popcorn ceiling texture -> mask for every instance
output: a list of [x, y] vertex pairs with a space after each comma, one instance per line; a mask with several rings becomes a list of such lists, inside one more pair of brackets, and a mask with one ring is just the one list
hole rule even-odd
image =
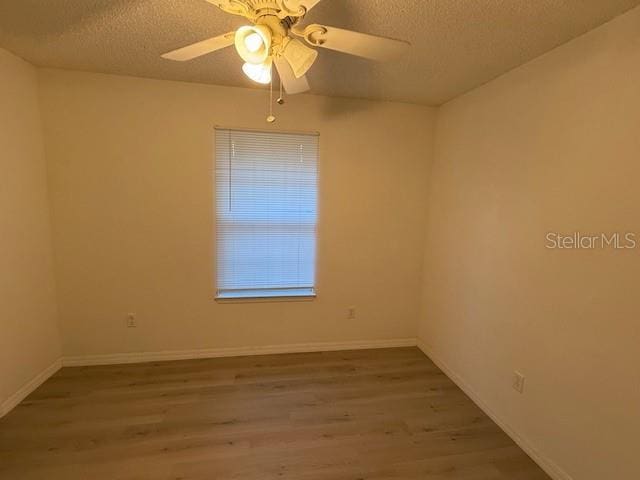
[[[313, 94], [400, 101], [432, 105], [439, 105], [592, 29], [639, 4], [638, 0], [324, 0], [307, 17], [306, 22], [322, 23], [369, 33], [409, 40], [413, 45], [411, 53], [393, 64], [378, 64], [325, 50], [309, 74]], [[159, 58], [162, 53], [212, 36], [233, 30], [244, 23], [242, 18], [226, 14], [203, 0], [0, 0], [0, 45], [38, 66], [225, 85], [255, 87], [241, 72], [241, 60], [231, 48], [188, 63], [175, 63]]]

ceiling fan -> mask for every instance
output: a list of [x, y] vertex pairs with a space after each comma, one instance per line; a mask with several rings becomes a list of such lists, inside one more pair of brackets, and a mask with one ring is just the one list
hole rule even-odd
[[272, 71], [274, 64], [285, 90], [289, 94], [302, 93], [310, 89], [306, 74], [317, 59], [318, 53], [313, 47], [325, 48], [373, 60], [386, 61], [399, 56], [411, 46], [408, 42], [364, 34], [329, 26], [314, 24], [303, 27], [298, 25], [306, 14], [322, 0], [205, 0], [228, 13], [241, 16], [249, 20], [252, 25], [242, 26], [237, 31], [228, 33], [199, 42], [162, 55], [163, 58], [178, 61], [187, 61], [233, 45], [244, 62], [243, 71], [251, 80], [263, 84], [270, 84], [272, 80]]

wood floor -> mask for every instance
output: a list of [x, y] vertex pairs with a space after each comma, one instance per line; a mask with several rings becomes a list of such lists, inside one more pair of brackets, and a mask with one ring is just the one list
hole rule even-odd
[[201, 480], [397, 480], [401, 479], [456, 480], [536, 480], [549, 478], [417, 348], [395, 349], [198, 360], [118, 366], [67, 368], [60, 371], [0, 422], [0, 479], [5, 480]]

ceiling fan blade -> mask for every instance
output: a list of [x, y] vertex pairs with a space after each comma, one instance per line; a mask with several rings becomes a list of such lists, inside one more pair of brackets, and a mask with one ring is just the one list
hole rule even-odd
[[187, 61], [213, 52], [230, 46], [234, 44], [235, 36], [235, 32], [229, 32], [229, 33], [208, 39], [179, 49], [167, 53], [162, 56], [163, 58], [176, 61]]
[[310, 90], [310, 87], [305, 75], [297, 79], [292, 68], [284, 58], [280, 57], [281, 58], [276, 58], [274, 62], [277, 70], [286, 92], [291, 95], [302, 93]]
[[314, 24], [307, 26], [301, 33], [298, 29], [297, 34], [301, 34], [310, 45], [328, 49], [377, 61], [387, 61], [395, 59], [399, 57], [408, 50], [411, 45], [409, 42], [383, 37], [375, 36], [328, 26]]

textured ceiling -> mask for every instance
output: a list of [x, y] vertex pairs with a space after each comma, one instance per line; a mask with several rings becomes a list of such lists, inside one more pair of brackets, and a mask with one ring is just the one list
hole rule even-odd
[[[443, 103], [605, 22], [639, 4], [640, 0], [323, 0], [304, 21], [336, 26], [410, 41], [413, 45], [409, 55], [392, 64], [378, 64], [324, 49], [309, 75], [313, 94], [391, 100], [434, 105]], [[41, 66], [235, 86], [253, 86], [241, 73], [241, 61], [232, 47], [187, 63], [176, 63], [159, 58], [162, 53], [236, 28], [244, 23], [241, 18], [226, 14], [203, 0], [0, 0], [0, 45], [35, 64]]]

